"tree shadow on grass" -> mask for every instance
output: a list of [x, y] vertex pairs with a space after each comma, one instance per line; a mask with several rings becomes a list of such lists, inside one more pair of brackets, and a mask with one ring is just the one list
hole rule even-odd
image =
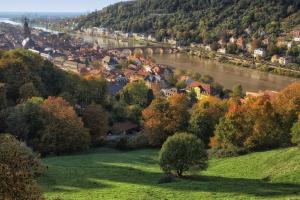
[[[54, 170], [49, 174], [50, 182], [47, 179], [48, 184], [46, 188], [50, 192], [62, 190], [66, 192], [74, 192], [74, 190], [66, 190], [66, 188], [76, 188], [75, 192], [78, 188], [87, 189], [96, 188], [101, 189], [107, 187], [113, 187], [113, 185], [106, 185], [100, 182], [110, 181], [113, 182], [134, 184], [165, 188], [172, 190], [192, 192], [202, 192], [225, 193], [246, 194], [261, 197], [274, 197], [272, 196], [282, 197], [292, 195], [300, 195], [300, 184], [269, 183], [258, 179], [232, 178], [212, 176], [191, 176], [180, 179], [176, 179], [175, 182], [164, 184], [158, 184], [158, 181], [163, 174], [162, 173], [146, 171], [131, 167], [113, 165], [96, 162], [92, 163], [89, 163], [90, 168], [86, 165], [82, 170], [86, 171], [78, 174], [76, 172], [78, 166], [65, 166], [64, 171], [68, 174], [59, 174], [58, 180], [54, 180], [53, 184], [51, 184], [51, 179], [58, 176]], [[71, 171], [76, 168], [74, 172]]]

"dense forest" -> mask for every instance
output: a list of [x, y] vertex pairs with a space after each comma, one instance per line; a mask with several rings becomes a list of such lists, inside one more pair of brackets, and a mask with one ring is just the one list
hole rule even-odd
[[297, 0], [136, 0], [138, 1], [123, 2], [107, 7], [100, 11], [91, 12], [89, 15], [78, 18], [78, 28], [95, 27], [101, 26], [123, 31], [154, 34], [158, 40], [168, 37], [176, 38], [179, 41], [187, 43], [192, 42], [210, 41], [227, 32], [233, 35], [243, 35], [246, 29], [251, 30], [251, 36], [258, 36], [264, 33], [267, 33], [275, 36], [282, 32], [288, 31], [300, 22], [299, 14], [300, 2]]

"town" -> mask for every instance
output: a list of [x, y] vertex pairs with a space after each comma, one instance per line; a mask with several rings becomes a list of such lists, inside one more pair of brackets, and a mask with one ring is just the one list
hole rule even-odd
[[[246, 44], [242, 37], [236, 39], [232, 36], [227, 43], [223, 40], [218, 41], [218, 45], [224, 47], [217, 49], [211, 47], [214, 45], [205, 45], [192, 43], [190, 47], [179, 47], [175, 39], [164, 39], [165, 48], [157, 45], [157, 40], [151, 35], [139, 34], [135, 33], [131, 34], [120, 31], [114, 31], [104, 28], [90, 28], [81, 31], [87, 35], [113, 38], [119, 40], [126, 40], [133, 38], [137, 40], [150, 42], [154, 43], [153, 48], [142, 47], [132, 48], [112, 48], [111, 50], [101, 47], [97, 42], [93, 43], [84, 42], [82, 38], [71, 36], [65, 33], [53, 32], [49, 32], [42, 30], [29, 27], [29, 20], [25, 17], [23, 27], [5, 23], [1, 23], [0, 48], [6, 50], [18, 48], [25, 48], [32, 52], [37, 54], [50, 61], [63, 70], [85, 76], [89, 76], [103, 78], [107, 81], [110, 94], [114, 96], [125, 87], [127, 83], [141, 80], [145, 81], [146, 85], [156, 93], [169, 97], [179, 93], [195, 93], [198, 100], [211, 95], [216, 95], [222, 97], [229, 96], [213, 86], [211, 81], [203, 81], [199, 77], [193, 78], [181, 72], [180, 76], [176, 76], [177, 80], [169, 80], [174, 78], [175, 69], [170, 66], [166, 66], [155, 63], [151, 57], [152, 54], [156, 53], [160, 54], [165, 53], [176, 53], [180, 52], [185, 53], [188, 51], [192, 54], [200, 56], [203, 50], [207, 53], [214, 51], [221, 57], [227, 53], [225, 46], [235, 45], [241, 49], [249, 49], [250, 53], [251, 44]], [[271, 61], [283, 65], [288, 65], [291, 58], [274, 55]], [[253, 56], [259, 61], [267, 55], [265, 49], [259, 48], [254, 50]], [[271, 91], [247, 91], [246, 94], [257, 96]], [[296, 43], [283, 43], [289, 46]], [[267, 45], [267, 39], [263, 41]]]
[[11, 0], [1, 2], [0, 13], [0, 200], [60, 200], [64, 199], [93, 200], [141, 200], [256, 199], [300, 199], [300, 13], [300, 0], [294, 0], [133, 0], [76, 0], [71, 3], [67, 0]]

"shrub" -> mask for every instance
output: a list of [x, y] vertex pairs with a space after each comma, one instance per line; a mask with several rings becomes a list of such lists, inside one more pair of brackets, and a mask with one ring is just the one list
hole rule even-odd
[[129, 149], [128, 144], [128, 139], [127, 137], [124, 137], [120, 138], [116, 144], [115, 148], [119, 150], [124, 151]]
[[170, 137], [169, 137], [163, 145], [159, 157], [159, 162], [160, 166], [164, 172], [169, 173], [176, 173], [177, 176], [182, 176], [183, 172], [187, 171], [191, 168], [196, 168], [199, 170], [203, 170], [207, 168], [208, 155], [205, 149], [202, 141], [195, 136], [191, 134], [183, 133], [178, 133]]
[[128, 143], [128, 147], [131, 149], [136, 149], [145, 148], [149, 146], [149, 142], [147, 137], [142, 133], [140, 133], [129, 139]]
[[300, 123], [298, 120], [298, 122], [294, 124], [294, 127], [293, 125], [291, 132], [292, 130], [292, 142], [297, 145], [298, 145], [299, 149], [300, 147]]
[[18, 199], [35, 200], [42, 199], [42, 195], [40, 190], [37, 184], [36, 179], [40, 176], [43, 169], [40, 160], [25, 144], [20, 142], [10, 135], [4, 134], [0, 135], [0, 199]]

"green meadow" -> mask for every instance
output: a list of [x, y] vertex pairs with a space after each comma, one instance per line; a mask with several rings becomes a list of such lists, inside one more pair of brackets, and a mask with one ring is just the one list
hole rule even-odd
[[100, 148], [77, 155], [45, 158], [43, 162], [48, 168], [39, 181], [45, 195], [46, 199], [83, 200], [93, 200], [97, 199], [118, 200], [152, 200], [160, 199], [164, 200], [217, 199], [300, 199], [300, 151], [296, 148], [290, 148], [264, 152], [260, 152], [238, 157], [219, 159], [211, 159], [209, 162], [209, 168], [201, 173], [196, 173], [190, 172], [183, 178], [176, 178], [172, 183], [159, 184], [158, 181], [163, 175], [158, 164], [158, 150], [142, 150], [125, 152], [121, 152], [106, 148]]

